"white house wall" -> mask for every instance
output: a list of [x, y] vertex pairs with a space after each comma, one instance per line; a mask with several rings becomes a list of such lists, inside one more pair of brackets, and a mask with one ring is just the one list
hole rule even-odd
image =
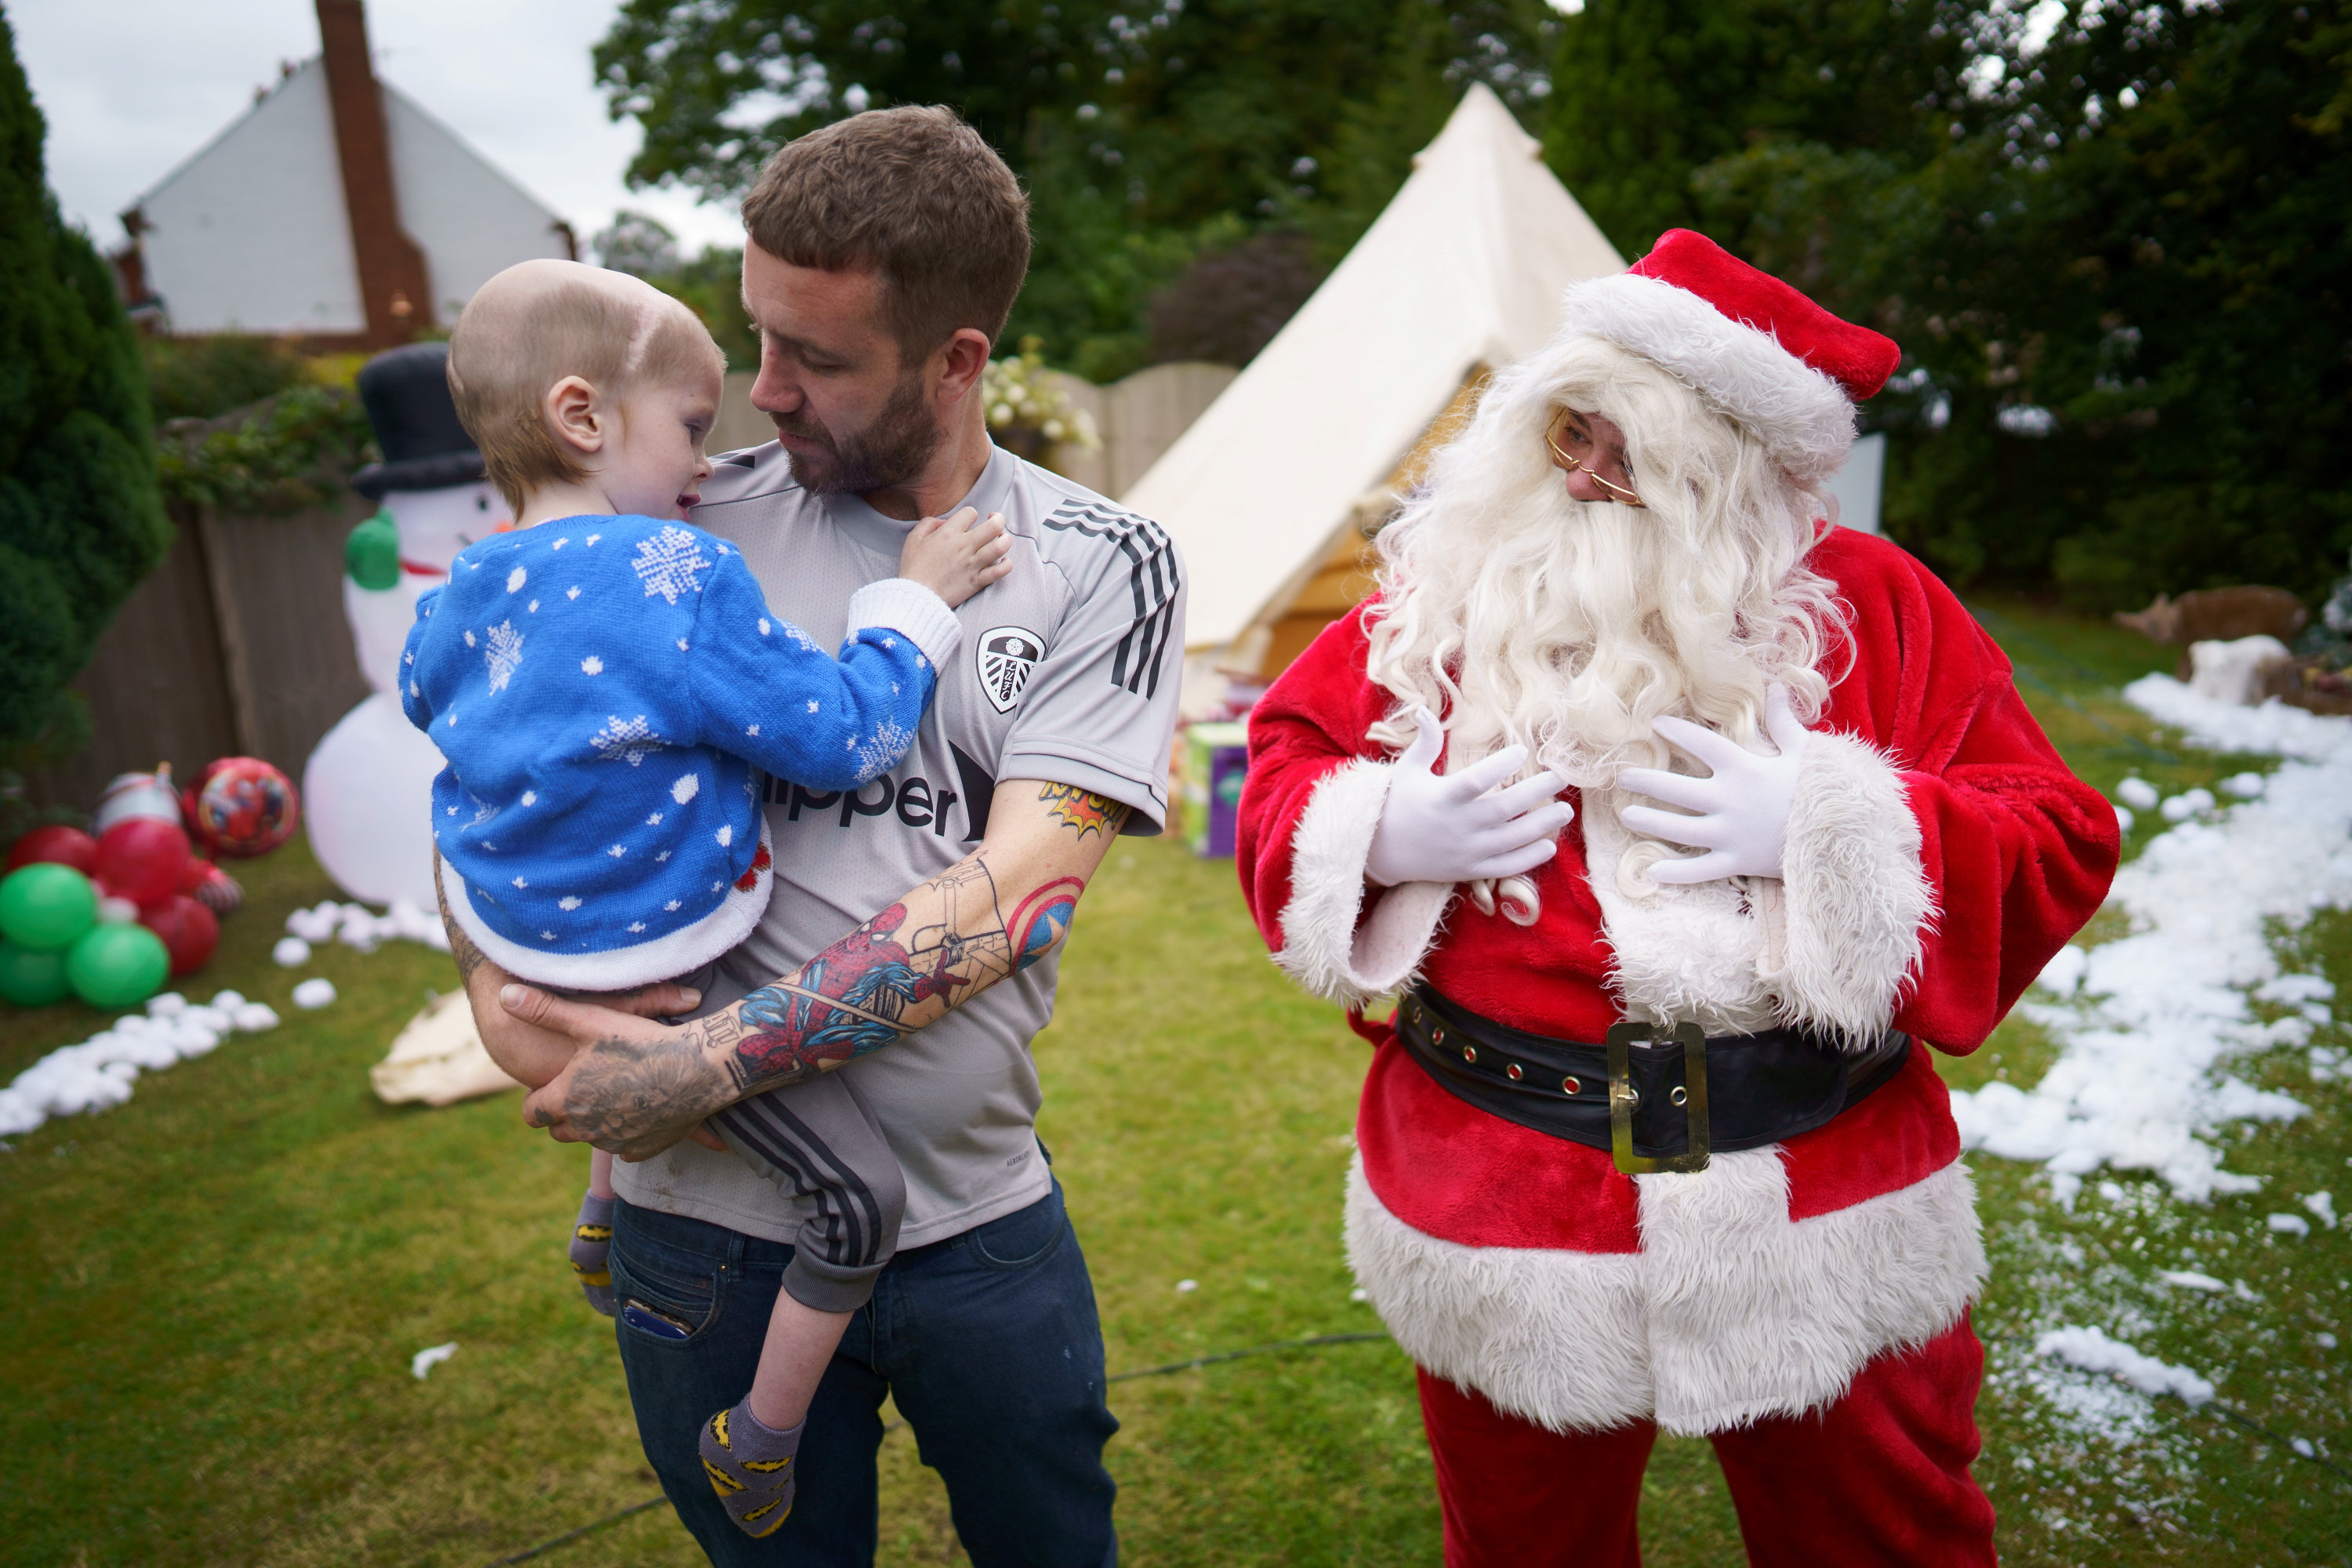
[[499, 271], [525, 258], [569, 257], [557, 216], [399, 91], [385, 83], [383, 91], [392, 162], [404, 227], [425, 252], [439, 324], [446, 328], [478, 289]]
[[139, 200], [148, 226], [141, 244], [149, 284], [163, 301], [172, 331], [184, 333], [227, 331], [348, 333], [366, 327], [344, 203], [324, 70], [315, 59], [299, 68], [262, 100]]

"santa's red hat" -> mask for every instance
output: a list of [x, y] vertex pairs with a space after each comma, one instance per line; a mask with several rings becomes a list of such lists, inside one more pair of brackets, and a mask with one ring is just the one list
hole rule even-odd
[[1567, 292], [1564, 327], [1616, 344], [1663, 367], [1759, 437], [1779, 463], [1801, 483], [1816, 483], [1841, 466], [1854, 437], [1854, 403], [1874, 396], [1897, 364], [1901, 353], [1893, 340], [1834, 316], [1784, 282], [1747, 265], [1696, 232], [1676, 229], [1661, 236], [1653, 251], [1623, 273], [1580, 283]]

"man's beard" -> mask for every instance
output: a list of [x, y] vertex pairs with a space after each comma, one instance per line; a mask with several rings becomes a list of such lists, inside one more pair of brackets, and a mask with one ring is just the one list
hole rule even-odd
[[819, 445], [821, 452], [789, 452], [794, 476], [804, 489], [818, 495], [865, 494], [906, 484], [919, 475], [937, 449], [942, 436], [926, 399], [920, 374], [904, 376], [893, 389], [883, 408], [862, 432], [836, 437], [804, 405], [797, 414], [770, 416], [780, 433]]

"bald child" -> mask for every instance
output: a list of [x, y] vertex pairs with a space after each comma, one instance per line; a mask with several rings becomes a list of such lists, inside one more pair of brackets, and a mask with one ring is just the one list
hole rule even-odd
[[[453, 562], [447, 584], [423, 595], [403, 658], [403, 706], [447, 761], [433, 789], [433, 822], [446, 913], [476, 949], [520, 979], [558, 990], [618, 992], [694, 973], [748, 937], [768, 903], [773, 873], [755, 769], [814, 790], [854, 790], [899, 763], [961, 637], [952, 608], [1006, 571], [1002, 520], [925, 519], [906, 540], [898, 576], [858, 590], [837, 658], [770, 611], [740, 554], [685, 521], [713, 466], [704, 450], [720, 397], [725, 359], [692, 311], [635, 278], [572, 263], [539, 259], [506, 269], [478, 290], [454, 330], [447, 371], [457, 410], [516, 517], [515, 531], [471, 545]], [[748, 1396], [705, 1425], [705, 1466], [737, 1524], [756, 1537], [772, 1533], [790, 1512], [798, 1436], [819, 1375], [895, 1247], [905, 1182], [879, 1127], [842, 1075], [748, 1100], [712, 1120], [716, 1134], [770, 1181], [799, 1221], [795, 1250]], [[689, 1330], [614, 1291], [604, 1257], [613, 1210], [609, 1154], [598, 1152], [574, 1235], [573, 1263], [592, 1303], [655, 1334]], [[568, 1062], [507, 1063], [535, 1087]]]

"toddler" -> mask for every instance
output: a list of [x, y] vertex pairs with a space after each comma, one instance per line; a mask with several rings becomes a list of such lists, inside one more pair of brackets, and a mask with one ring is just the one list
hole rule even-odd
[[[458, 413], [515, 515], [516, 530], [468, 546], [418, 605], [401, 668], [404, 710], [448, 762], [433, 786], [433, 824], [450, 916], [488, 958], [523, 980], [551, 988], [618, 992], [695, 971], [747, 937], [770, 898], [772, 867], [754, 769], [819, 789], [856, 789], [902, 760], [961, 635], [951, 608], [1005, 572], [1002, 520], [925, 519], [904, 544], [899, 575], [854, 595], [839, 660], [768, 609], [747, 565], [729, 545], [683, 521], [712, 465], [702, 450], [720, 398], [724, 358], [692, 312], [636, 279], [573, 263], [542, 260], [514, 266], [487, 283], [463, 311], [451, 340], [448, 373]], [[809, 1402], [843, 1330], [896, 1245], [904, 1178], [866, 1106], [843, 1077], [830, 1076], [750, 1100], [712, 1120], [718, 1137], [775, 1184], [801, 1223], [751, 1391], [703, 1427], [705, 1466], [732, 1519], [752, 1536], [772, 1534], [791, 1510], [795, 1450]], [[599, 1152], [574, 1234], [572, 1261], [593, 1305], [612, 1314], [610, 1156]], [[642, 1330], [684, 1335], [685, 1327], [630, 1307]], [[564, 1066], [560, 1059], [525, 1068], [542, 1083]]]

